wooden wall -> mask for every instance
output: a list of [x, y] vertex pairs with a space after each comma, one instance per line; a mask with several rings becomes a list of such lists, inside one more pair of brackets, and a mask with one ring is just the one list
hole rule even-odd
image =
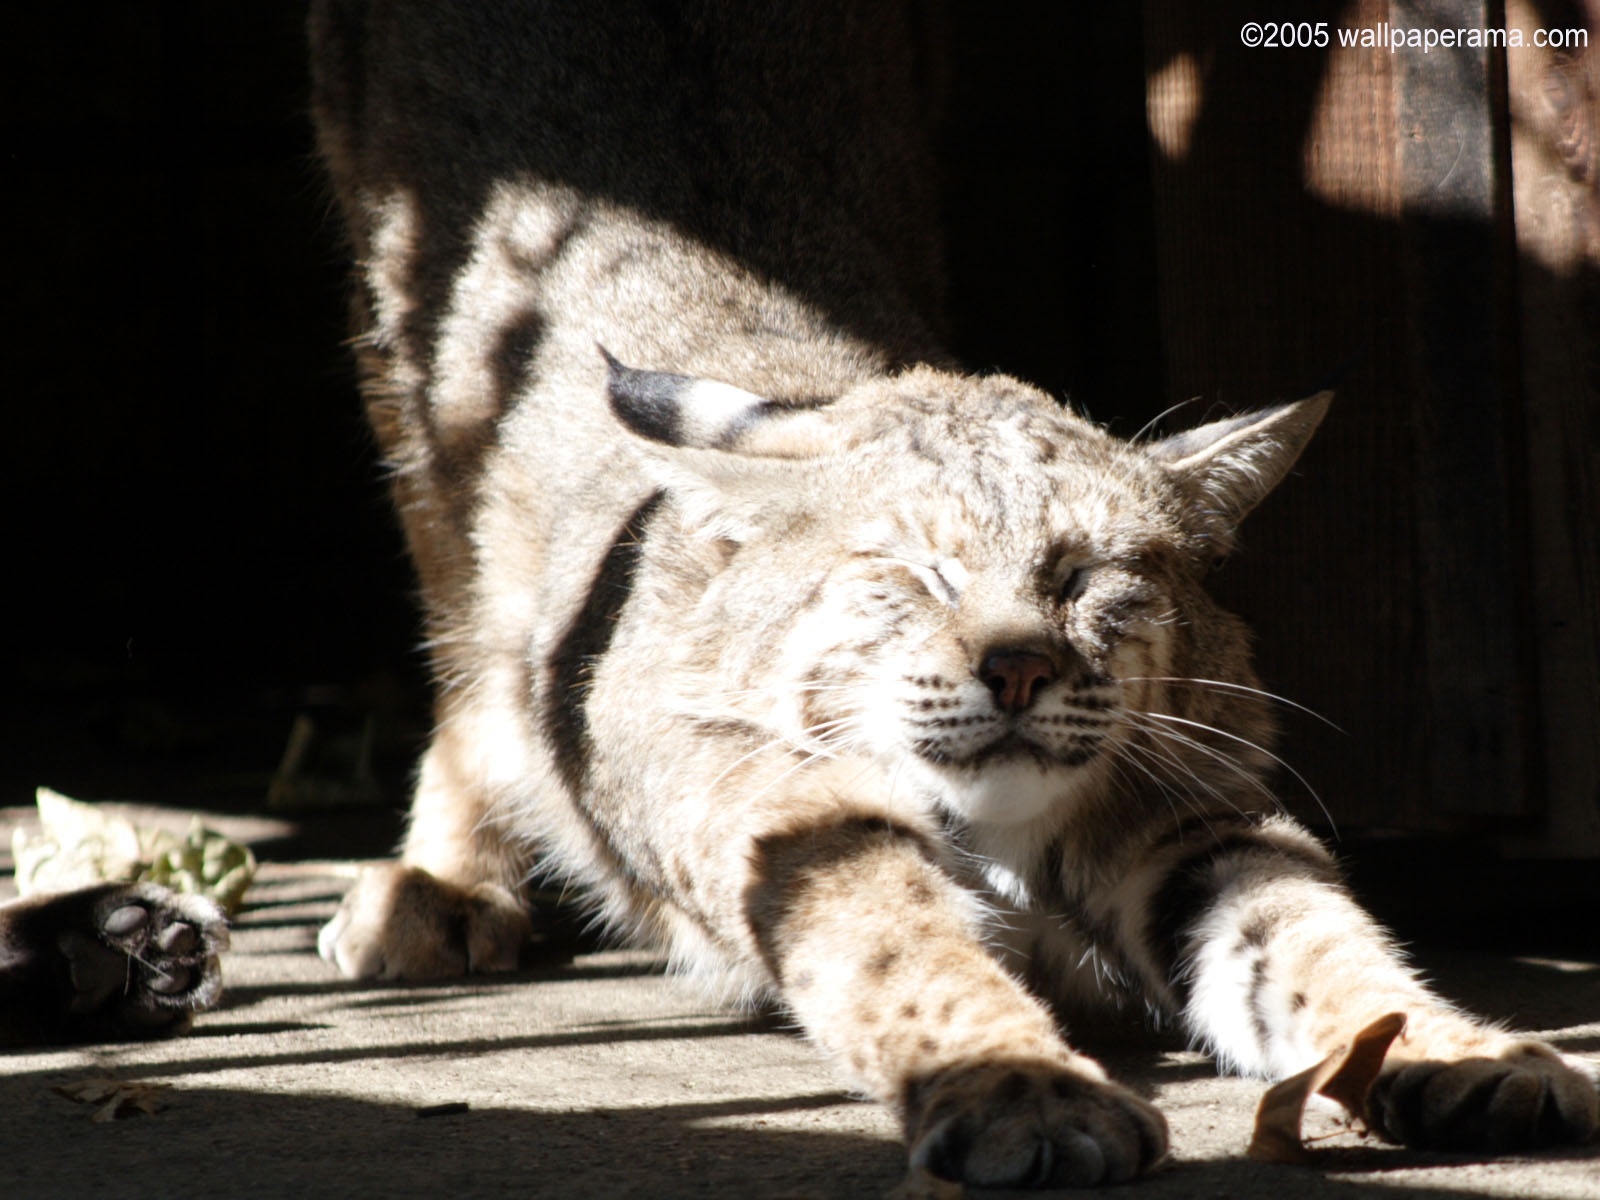
[[1545, 7], [1513, 0], [1507, 6], [1508, 23], [1527, 30], [1542, 22], [1585, 27], [1590, 35], [1587, 53], [1512, 48], [1507, 56], [1511, 192], [1518, 255], [1514, 318], [1518, 333], [1521, 430], [1528, 469], [1525, 503], [1540, 719], [1537, 746], [1541, 753], [1548, 819], [1531, 840], [1539, 846], [1587, 856], [1597, 853], [1600, 815], [1600, 2]]
[[[1246, 49], [1237, 32], [1263, 5], [1147, 0], [1143, 6], [1159, 304], [1167, 399], [1246, 407], [1332, 382], [1338, 401], [1304, 468], [1248, 529], [1252, 549], [1224, 587], [1261, 630], [1261, 661], [1274, 687], [1326, 714], [1347, 732], [1297, 728], [1291, 747], [1341, 824], [1370, 828], [1523, 832], [1522, 846], [1591, 854], [1600, 851], [1600, 683], [1595, 420], [1600, 399], [1595, 121], [1600, 49]], [[1356, 3], [1295, 5], [1295, 18], [1350, 29], [1493, 28], [1506, 18], [1484, 0], [1360, 0]], [[1512, 3], [1513, 29], [1596, 27], [1592, 9]]]

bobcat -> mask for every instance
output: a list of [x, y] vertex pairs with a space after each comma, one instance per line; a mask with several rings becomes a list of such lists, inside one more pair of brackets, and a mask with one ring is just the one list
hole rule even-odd
[[318, 943], [346, 976], [422, 979], [514, 967], [529, 933], [523, 885], [541, 872], [582, 890], [609, 928], [664, 946], [678, 965], [785, 1008], [857, 1084], [901, 1114], [913, 1165], [981, 1185], [1114, 1183], [1146, 1171], [1168, 1151], [1162, 1114], [1065, 1041], [1058, 1013], [1109, 990], [1141, 995], [1233, 1069], [1272, 1078], [1306, 1067], [1381, 1013], [1410, 1014], [1370, 1106], [1376, 1128], [1408, 1144], [1502, 1148], [1587, 1140], [1597, 1129], [1596, 1085], [1549, 1047], [1490, 1027], [1434, 997], [1347, 894], [1324, 847], [1280, 812], [1267, 786], [1272, 714], [1248, 662], [1246, 629], [1202, 590], [1248, 512], [1288, 472], [1328, 406], [1324, 395], [1143, 443], [1121, 442], [1014, 378], [962, 374], [942, 347], [940, 263], [927, 126], [937, 108], [936, 43], [913, 4], [551, 3], [318, 0], [312, 16], [315, 119], [358, 264], [355, 304], [366, 399], [420, 578], [437, 681], [437, 730], [422, 760], [403, 857], [361, 878]]

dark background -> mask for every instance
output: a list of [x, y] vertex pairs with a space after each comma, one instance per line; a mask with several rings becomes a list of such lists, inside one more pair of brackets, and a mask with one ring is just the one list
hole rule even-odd
[[[86, 799], [131, 799], [237, 811], [261, 807], [297, 716], [312, 720], [326, 776], [349, 775], [352, 744], [371, 735], [379, 806], [401, 812], [410, 762], [427, 728], [427, 699], [406, 561], [359, 404], [345, 337], [345, 251], [310, 142], [302, 5], [262, 1], [21, 8], [7, 16], [4, 133], [10, 430], [2, 454], [10, 520], [8, 677], [0, 735], [0, 804], [27, 804], [40, 783]], [[1437, 278], [1415, 264], [1462, 261], [1495, 230], [1353, 216], [1307, 196], [1294, 162], [1322, 64], [1316, 57], [1239, 57], [1231, 6], [1186, 25], [1183, 4], [1043, 7], [1024, 16], [953, 6], [954, 71], [944, 141], [956, 347], [975, 369], [1001, 368], [1046, 386], [1128, 436], [1175, 401], [1200, 394], [1193, 418], [1300, 396], [1342, 371], [1340, 407], [1295, 477], [1251, 524], [1245, 554], [1218, 582], [1224, 597], [1260, 627], [1267, 685], [1311, 703], [1346, 731], [1289, 715], [1287, 752], [1345, 826], [1343, 847], [1362, 887], [1408, 929], [1513, 931], [1529, 914], [1586, 918], [1600, 902], [1594, 862], [1544, 862], [1551, 785], [1533, 733], [1542, 716], [1536, 633], [1520, 600], [1539, 585], [1515, 527], [1478, 545], [1482, 519], [1455, 531], [1429, 526], [1428, 487], [1460, 462], [1490, 462], [1506, 522], [1528, 524], [1518, 435], [1433, 456], [1425, 389], [1401, 385], [1389, 352], [1445, 328], [1458, 351], [1482, 339], [1457, 313], [1411, 330], [1401, 294], [1498, 294], [1505, 272]], [[1145, 77], [1180, 53], [1233, 64], [1234, 89], [1206, 110], [1196, 153], [1178, 167], [1151, 154]], [[1428, 649], [1450, 614], [1484, 610], [1483, 597], [1452, 592], [1430, 562], [1469, 577], [1511, 579], [1504, 643], [1485, 655]], [[1479, 716], [1499, 738], [1498, 708], [1460, 715], [1445, 702], [1476, 689], [1511, 712], [1511, 754], [1483, 750]], [[1440, 788], [1441, 773], [1484, 752], [1517, 787]], [[1256, 225], [1234, 246], [1203, 214], [1237, 210]], [[1595, 288], [1591, 273], [1557, 297], [1578, 313]], [[1296, 815], [1324, 824], [1310, 795], [1288, 787]], [[1249, 329], [1248, 351], [1226, 345], [1227, 329]], [[1465, 676], [1435, 679], [1441, 662], [1464, 662]], [[1525, 287], [1540, 280], [1511, 250]]]
[[23, 384], [11, 393], [5, 476], [14, 494], [11, 594], [21, 603], [10, 654], [18, 685], [7, 689], [3, 800], [22, 803], [41, 782], [75, 794], [221, 804], [261, 800], [295, 714], [309, 706], [361, 706], [373, 688], [398, 711], [423, 711], [407, 693], [419, 681], [408, 569], [387, 504], [345, 349], [344, 253], [313, 153], [307, 116], [302, 5], [98, 5], [91, 16], [27, 5], [13, 14], [5, 144], [12, 204], [8, 341]]

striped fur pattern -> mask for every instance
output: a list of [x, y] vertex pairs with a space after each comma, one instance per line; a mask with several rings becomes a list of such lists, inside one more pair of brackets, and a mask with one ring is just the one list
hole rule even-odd
[[1247, 513], [1286, 473], [1327, 408], [1325, 395], [1141, 445], [1119, 441], [1016, 379], [960, 374], [940, 348], [938, 250], [924, 118], [938, 103], [926, 29], [896, 6], [603, 5], [322, 1], [313, 14], [319, 133], [354, 246], [364, 383], [425, 597], [438, 686], [437, 732], [421, 766], [403, 859], [363, 878], [321, 938], [322, 952], [347, 975], [422, 978], [513, 967], [529, 930], [520, 889], [542, 873], [589, 897], [599, 919], [746, 999], [780, 1003], [859, 1086], [901, 1113], [913, 1162], [978, 1184], [1039, 1185], [1116, 1182], [1151, 1168], [1168, 1148], [1162, 1116], [1066, 1041], [1061, 1016], [1077, 1002], [1131, 994], [1176, 1019], [1228, 1067], [1272, 1078], [1302, 1068], [1382, 1012], [1412, 1014], [1375, 1118], [1406, 1141], [1497, 1147], [1586, 1138], [1596, 1129], [1594, 1085], [1548, 1050], [1461, 1015], [1428, 992], [1342, 888], [1330, 856], [1273, 801], [1270, 708], [1249, 665], [1246, 629], [1209, 600], [1202, 583]]

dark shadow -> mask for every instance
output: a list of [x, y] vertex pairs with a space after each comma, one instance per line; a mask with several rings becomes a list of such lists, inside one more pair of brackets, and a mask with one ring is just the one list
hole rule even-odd
[[[1178, 1063], [1161, 1061], [1150, 1066], [1147, 1060], [1137, 1068], [1139, 1074], [1160, 1085], [1216, 1078], [1219, 1074], [1216, 1064], [1208, 1058], [1197, 1062]], [[1084, 1040], [1078, 1043], [1086, 1052], [1093, 1054], [1102, 1053], [1099, 1044], [1091, 1040]], [[1124, 1049], [1121, 1055], [1125, 1060], [1128, 1056], [1128, 1051]]]
[[[276, 918], [269, 917], [263, 918], [254, 915], [258, 910], [251, 906], [232, 922], [234, 928], [264, 931], [278, 929], [294, 929], [303, 928], [306, 924], [304, 919], [291, 916]], [[316, 902], [308, 899], [308, 903]]]
[[235, 1023], [208, 1020], [195, 1024], [184, 1036], [188, 1040], [251, 1035], [291, 1034], [335, 1028], [332, 1024], [316, 1021], [297, 1021], [250, 1023], [243, 1022]]
[[316, 954], [315, 939], [315, 929], [309, 931], [307, 937], [297, 944], [280, 946], [273, 948], [252, 950], [252, 955], [265, 957], [282, 956], [306, 957]]
[[849, 1102], [841, 1095], [798, 1097], [788, 1101], [693, 1104], [650, 1110], [620, 1108], [557, 1113], [481, 1107], [423, 1119], [415, 1108], [330, 1097], [284, 1096], [228, 1090], [174, 1088], [163, 1112], [97, 1127], [88, 1123], [91, 1111], [49, 1091], [60, 1075], [10, 1077], [0, 1082], [0, 1102], [13, 1117], [0, 1131], [12, 1194], [43, 1200], [109, 1193], [132, 1198], [171, 1195], [164, 1163], [199, 1164], [239, 1194], [375, 1197], [428, 1193], [496, 1197], [819, 1195], [848, 1196], [879, 1195], [895, 1184], [901, 1170], [901, 1149], [891, 1142], [862, 1136], [725, 1128], [701, 1123], [731, 1116], [797, 1112]]
[[[347, 880], [331, 890], [323, 892], [297, 890], [293, 896], [275, 897], [258, 892], [249, 892], [241, 912], [231, 920], [234, 926], [261, 927], [266, 923], [257, 919], [257, 914], [269, 913], [276, 909], [323, 905], [334, 906], [341, 900], [348, 885]], [[355, 858], [355, 854], [341, 857]]]
[[[135, 1200], [171, 1195], [170, 1164], [204, 1165], [214, 1178], [242, 1194], [359, 1197], [434, 1194], [521, 1198], [759, 1196], [808, 1198], [882, 1196], [904, 1178], [904, 1151], [893, 1139], [856, 1134], [809, 1132], [781, 1118], [851, 1102], [835, 1092], [770, 1101], [752, 1099], [556, 1112], [479, 1105], [427, 1117], [428, 1107], [450, 1103], [449, 1094], [421, 1097], [417, 1106], [203, 1087], [182, 1080], [163, 1096], [164, 1110], [98, 1127], [88, 1121], [92, 1110], [50, 1090], [72, 1078], [58, 1071], [0, 1078], [0, 1104], [8, 1114], [0, 1139], [12, 1192], [38, 1200], [75, 1200], [86, 1195], [114, 1194]], [[1133, 1200], [1190, 1200], [1198, 1196], [1287, 1194], [1312, 1200], [1331, 1198], [1470, 1200], [1485, 1194], [1472, 1187], [1385, 1185], [1383, 1172], [1472, 1161], [1377, 1150], [1330, 1154], [1315, 1168], [1272, 1166], [1236, 1158], [1175, 1161], [1115, 1193]], [[716, 1122], [741, 1117], [770, 1122], [767, 1128], [738, 1128]], [[974, 1199], [1025, 1194], [970, 1188]], [[1325, 1177], [1334, 1171], [1365, 1175], [1359, 1184]], [[1551, 1161], [1589, 1155], [1552, 1154]]]
[[[1487, 1153], [1452, 1153], [1416, 1150], [1374, 1144], [1370, 1146], [1328, 1148], [1317, 1152], [1316, 1168], [1324, 1172], [1376, 1176], [1416, 1168], [1457, 1167], [1490, 1164], [1507, 1158]], [[1588, 1161], [1600, 1158], [1600, 1148], [1590, 1146], [1538, 1151], [1538, 1159], [1545, 1161]]]
[[1445, 996], [1488, 1018], [1504, 1021], [1513, 1028], [1532, 1029], [1560, 1028], [1589, 1019], [1600, 1019], [1600, 971], [1577, 969], [1504, 955], [1420, 947], [1413, 958]]
[[[844, 10], [718, 10], [727, 37], [708, 41], [697, 6], [603, 5], [560, 0], [542, 7], [537, 24], [508, 22], [472, 8], [430, 9], [426, 19], [411, 19], [399, 58], [382, 62], [363, 45], [397, 37], [393, 21], [374, 15], [371, 35], [359, 5], [333, 4], [313, 34], [346, 78], [314, 92], [317, 106], [356, 127], [350, 141], [368, 188], [403, 194], [415, 205], [419, 243], [431, 244], [408, 283], [414, 306], [404, 334], [427, 344], [470, 246], [469, 235], [497, 184], [533, 175], [664, 221], [799, 295], [848, 330], [911, 359], [936, 347], [927, 331], [942, 325], [941, 255], [928, 218], [936, 202], [929, 116], [942, 108], [933, 83], [936, 32], [917, 19], [850, 25]], [[894, 144], [855, 147], [836, 136], [841, 127], [874, 139], [884, 107], [905, 117]], [[862, 57], [848, 36], [882, 38], [879, 76], [840, 69]], [[818, 205], [810, 188], [784, 185], [796, 168], [828, 182], [828, 204]], [[450, 147], [449, 169], [428, 169], [432, 148]], [[365, 115], [380, 110], [396, 141]], [[549, 72], [528, 72], [526, 62], [547, 61]], [[884, 305], [886, 295], [900, 300], [901, 312]]]
[[[582, 959], [540, 969], [476, 976], [464, 981], [435, 984], [346, 979], [328, 966], [326, 978], [310, 982], [252, 985], [228, 985], [219, 1008], [224, 1009], [244, 1007], [268, 998], [299, 995], [314, 996], [342, 994], [366, 998], [351, 1003], [386, 1004], [406, 1004], [470, 993], [522, 988], [537, 982], [642, 978], [665, 973], [662, 964], [649, 961], [591, 961]], [[309, 956], [316, 954], [310, 938], [302, 953]], [[313, 937], [317, 922], [304, 922]]]
[[164, 1077], [190, 1076], [243, 1067], [267, 1070], [277, 1067], [392, 1060], [445, 1058], [456, 1062], [516, 1049], [547, 1049], [668, 1040], [740, 1036], [761, 1032], [740, 1019], [699, 1023], [665, 1022], [638, 1029], [580, 1031], [541, 1035], [488, 1037], [457, 1040], [444, 1040], [327, 1050], [286, 1051], [279, 1053], [246, 1053], [235, 1056], [221, 1055], [163, 1063], [155, 1070]]

